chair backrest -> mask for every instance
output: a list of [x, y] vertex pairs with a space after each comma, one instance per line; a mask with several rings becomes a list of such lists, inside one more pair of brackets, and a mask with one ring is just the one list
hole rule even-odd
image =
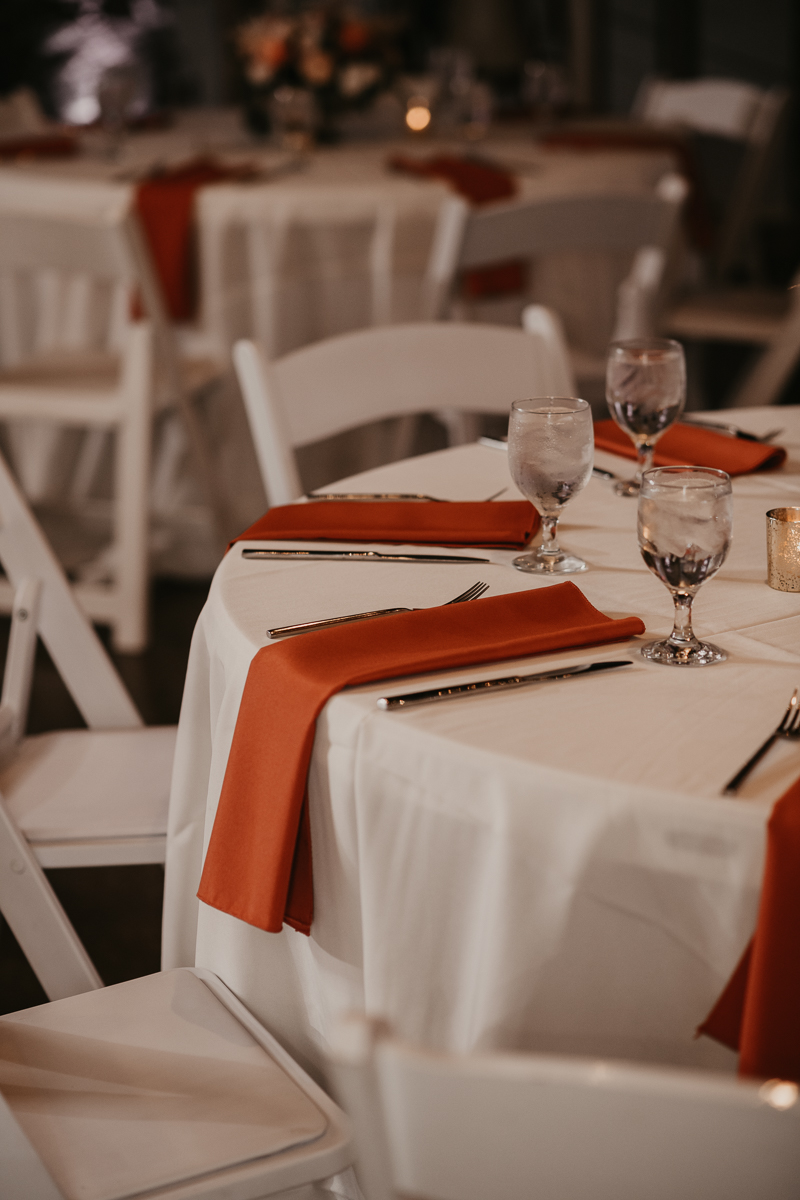
[[296, 351], [269, 365], [253, 342], [242, 340], [235, 345], [233, 355], [265, 487], [271, 504], [288, 503], [303, 494], [292, 449], [374, 420], [412, 413], [452, 409], [473, 412], [508, 412], [513, 399], [536, 395], [573, 395], [575, 386], [561, 344], [542, 327], [529, 332], [505, 327], [462, 323], [426, 322], [364, 330], [331, 338]]
[[[200, 264], [204, 310], [203, 322], [222, 352], [227, 353], [232, 341], [228, 326], [233, 324], [228, 308], [241, 304], [244, 296], [232, 296], [226, 269], [232, 229], [244, 230], [249, 326], [268, 358], [276, 357], [280, 343], [280, 317], [285, 298], [288, 256], [299, 251], [293, 240], [306, 239], [311, 245], [317, 307], [324, 310], [324, 290], [331, 284], [339, 296], [343, 279], [367, 276], [369, 283], [369, 299], [364, 324], [381, 325], [391, 322], [394, 245], [397, 216], [396, 204], [385, 190], [371, 186], [329, 184], [325, 188], [273, 186], [247, 188], [218, 186], [204, 191], [199, 198]], [[294, 275], [304, 276], [302, 261], [292, 268]], [[325, 318], [321, 311], [319, 325], [324, 332]]]
[[800, 1169], [800, 1104], [796, 1085], [773, 1080], [760, 1086], [717, 1074], [548, 1055], [486, 1054], [465, 1057], [428, 1052], [393, 1042], [380, 1022], [353, 1016], [342, 1022], [333, 1039], [328, 1069], [337, 1097], [354, 1122], [358, 1175], [368, 1200], [389, 1200], [397, 1194], [434, 1200], [513, 1200], [527, 1195], [540, 1200], [639, 1200], [753, 1200], [788, 1200], [796, 1195]]
[[[121, 728], [142, 726], [141, 717], [91, 625], [80, 609], [63, 571], [4, 460], [0, 456], [0, 563], [16, 592], [13, 623], [33, 627], [33, 639], [25, 639], [30, 648], [37, 630], [86, 723], [93, 728]], [[16, 709], [14, 733], [18, 736], [23, 730], [33, 655], [21, 648], [19, 655], [10, 654], [7, 662], [2, 701]], [[37, 595], [22, 588], [27, 582]]]
[[788, 88], [774, 87], [764, 90], [745, 82], [721, 78], [707, 78], [688, 81], [662, 80], [650, 78], [643, 81], [634, 103], [633, 115], [646, 122], [656, 125], [678, 125], [701, 134], [712, 135], [745, 144], [745, 152], [734, 179], [725, 205], [713, 263], [715, 274], [724, 276], [747, 249], [748, 238], [761, 201], [778, 145], [780, 131], [790, 96]]
[[121, 348], [128, 333], [134, 288], [153, 329], [165, 389], [174, 396], [181, 392], [177, 352], [159, 285], [133, 206], [132, 185], [56, 178], [0, 167], [0, 364], [13, 366], [30, 355], [60, 349]]
[[762, 141], [770, 135], [770, 115], [777, 99], [785, 89], [764, 90], [745, 82], [722, 78], [705, 78], [693, 80], [663, 80], [650, 77], [644, 80], [635, 99], [632, 112], [638, 119], [656, 125], [680, 125], [696, 131], [743, 141]]
[[509, 202], [474, 209], [458, 196], [444, 202], [439, 212], [424, 287], [424, 309], [429, 318], [442, 316], [458, 271], [477, 268], [512, 259], [529, 258], [562, 251], [635, 252], [646, 246], [669, 250], [686, 190], [678, 176], [666, 175], [650, 193], [638, 195], [601, 194]]

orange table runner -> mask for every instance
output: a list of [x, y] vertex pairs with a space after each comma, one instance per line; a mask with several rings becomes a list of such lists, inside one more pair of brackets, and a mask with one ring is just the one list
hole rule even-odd
[[756, 932], [729, 982], [699, 1031], [740, 1052], [739, 1071], [746, 1076], [787, 1079], [800, 1083], [800, 778], [775, 804], [767, 828], [767, 851]]
[[[787, 457], [783, 448], [724, 435], [711, 430], [677, 424], [667, 430], [657, 442], [654, 457], [654, 466], [663, 466], [689, 464], [723, 470], [732, 476], [780, 467]], [[610, 419], [595, 423], [595, 448], [636, 460], [636, 451], [630, 437]]]
[[306, 786], [317, 717], [330, 696], [347, 686], [456, 667], [481, 664], [562, 649], [626, 639], [645, 630], [637, 617], [613, 620], [596, 610], [571, 582], [461, 604], [390, 616], [300, 636], [260, 649], [251, 661], [198, 893], [201, 901], [266, 931], [279, 932], [284, 922], [307, 934], [313, 918], [312, 860]]
[[539, 515], [528, 501], [494, 502], [336, 501], [321, 501], [272, 508], [235, 540], [323, 540], [517, 548], [527, 545], [539, 526]]
[[207, 159], [199, 159], [145, 180], [137, 187], [136, 204], [142, 227], [150, 249], [168, 312], [174, 320], [189, 320], [195, 315], [196, 289], [193, 223], [195, 193], [201, 187], [220, 182], [253, 178], [253, 170], [249, 167], [226, 167]]

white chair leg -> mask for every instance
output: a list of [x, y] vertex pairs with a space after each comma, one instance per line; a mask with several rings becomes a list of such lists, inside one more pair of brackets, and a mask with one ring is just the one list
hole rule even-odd
[[798, 306], [788, 319], [778, 339], [763, 352], [730, 401], [730, 406], [736, 408], [764, 406], [775, 403], [800, 358], [800, 306]]
[[27, 720], [37, 640], [42, 584], [39, 579], [24, 579], [15, 590], [11, 630], [0, 700], [0, 708], [9, 710], [13, 715], [10, 730], [10, 738], [16, 742], [23, 736]]
[[0, 798], [0, 909], [50, 1000], [62, 998], [103, 987], [103, 983], [25, 839], [21, 835]]
[[118, 551], [116, 583], [118, 610], [113, 632], [114, 647], [121, 653], [137, 653], [144, 649], [147, 639], [148, 560], [148, 503], [150, 464], [150, 420], [151, 344], [149, 328], [143, 323], [130, 331], [132, 344], [125, 372], [126, 414], [116, 434], [114, 523], [115, 541]]
[[73, 503], [79, 505], [88, 499], [97, 476], [102, 458], [108, 439], [108, 430], [97, 428], [85, 431], [70, 486], [70, 498]]

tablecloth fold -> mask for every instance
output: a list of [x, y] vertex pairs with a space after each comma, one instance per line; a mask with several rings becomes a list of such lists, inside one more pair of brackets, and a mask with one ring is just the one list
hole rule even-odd
[[[644, 632], [644, 624], [636, 617], [612, 620], [594, 608], [571, 582], [466, 603], [395, 615], [304, 635], [260, 649], [251, 661], [198, 893], [199, 900], [266, 931], [279, 932], [284, 922], [307, 934], [313, 918], [311, 848], [306, 787], [317, 716], [332, 695], [346, 686], [449, 668], [493, 662], [572, 647], [620, 640]], [[399, 719], [390, 713], [379, 719]]]
[[409, 544], [458, 545], [516, 548], [526, 546], [540, 525], [539, 515], [528, 501], [457, 502], [363, 501], [322, 501], [273, 507], [235, 540], [323, 540]]
[[764, 1078], [782, 1078], [800, 1083], [800, 778], [776, 801], [767, 828], [767, 849], [756, 932], [720, 998], [698, 1030], [739, 1051], [739, 1074]]
[[[663, 466], [689, 464], [722, 470], [731, 475], [740, 475], [779, 467], [786, 460], [786, 451], [781, 447], [743, 440], [698, 427], [678, 424], [667, 430], [657, 442], [654, 457], [654, 466]], [[611, 419], [595, 423], [595, 448], [635, 459], [636, 451], [630, 438]]]

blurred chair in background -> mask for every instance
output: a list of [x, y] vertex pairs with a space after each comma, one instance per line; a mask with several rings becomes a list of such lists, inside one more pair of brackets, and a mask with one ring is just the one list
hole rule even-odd
[[[165, 862], [167, 814], [176, 728], [146, 727], [95, 632], [79, 608], [67, 580], [4, 461], [0, 457], [0, 563], [14, 591], [12, 626], [0, 700], [0, 909], [49, 998], [54, 999], [101, 987], [102, 982], [42, 869]], [[42, 639], [88, 728], [24, 737], [37, 637]]]
[[[113, 498], [111, 505], [111, 545], [78, 567], [80, 601], [92, 619], [111, 624], [116, 648], [124, 652], [139, 652], [146, 643], [151, 474], [150, 467], [153, 414], [162, 413], [154, 492], [162, 497], [175, 490], [180, 448], [169, 430], [177, 412], [201, 466], [201, 479], [208, 489], [220, 544], [227, 530], [224, 492], [192, 401], [219, 377], [221, 366], [202, 358], [182, 361], [132, 208], [132, 189], [124, 185], [57, 180], [13, 170], [0, 170], [0, 420], [9, 424], [12, 453], [25, 490], [33, 501], [44, 501], [59, 481], [69, 489], [62, 509], [95, 518], [108, 512], [108, 503], [92, 498], [110, 435], [114, 433]], [[70, 450], [61, 433], [65, 429], [86, 430], [69, 470]], [[132, 303], [137, 295], [148, 321], [132, 320]]]
[[800, 1108], [797, 1085], [774, 1080], [761, 1085], [721, 1075], [619, 1062], [517, 1053], [459, 1056], [431, 1052], [394, 1041], [383, 1022], [354, 1014], [342, 1020], [331, 1041], [328, 1072], [337, 1098], [353, 1120], [357, 1173], [368, 1200], [435, 1196], [438, 1200], [517, 1200], [526, 1195], [541, 1200], [628, 1200], [646, 1196], [650, 1200], [753, 1200], [789, 1200], [796, 1195], [800, 1168]]
[[[451, 309], [463, 271], [566, 251], [627, 255], [628, 273], [617, 292], [612, 338], [647, 336], [655, 330], [668, 260], [676, 239], [678, 218], [688, 190], [680, 175], [664, 175], [651, 194], [638, 196], [599, 195], [505, 203], [474, 209], [458, 197], [443, 203], [437, 224], [425, 284], [425, 311], [429, 319], [446, 316]], [[580, 389], [605, 379], [605, 357], [570, 344], [571, 367]], [[606, 298], [597, 296], [599, 307]]]
[[762, 90], [748, 83], [729, 79], [665, 80], [649, 78], [643, 82], [634, 102], [632, 115], [647, 124], [675, 127], [740, 143], [743, 151], [730, 194], [725, 203], [711, 264], [712, 277], [723, 280], [738, 266], [745, 264], [752, 270], [754, 258], [753, 233], [771, 170], [774, 164], [789, 96], [789, 89], [778, 87]]
[[240, 340], [234, 348], [234, 360], [264, 485], [271, 505], [289, 503], [304, 495], [294, 449], [381, 418], [428, 412], [507, 413], [513, 400], [523, 395], [572, 395], [574, 388], [570, 368], [558, 340], [544, 324], [531, 332], [495, 326], [459, 323], [432, 322], [390, 326], [342, 335], [299, 349], [270, 364], [253, 341]]
[[665, 333], [689, 342], [718, 342], [741, 343], [763, 348], [762, 352], [725, 401], [727, 407], [755, 407], [777, 403], [800, 358], [800, 271], [789, 290], [768, 289], [760, 287], [716, 289], [691, 295], [663, 313], [660, 325]]

